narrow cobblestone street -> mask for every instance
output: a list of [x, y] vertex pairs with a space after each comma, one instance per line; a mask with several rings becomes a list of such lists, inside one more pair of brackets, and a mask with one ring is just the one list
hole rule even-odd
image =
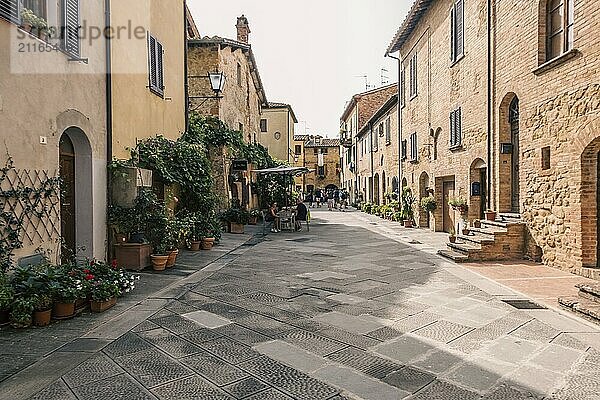
[[[343, 213], [314, 210], [310, 232], [270, 234], [263, 239], [259, 235], [196, 272], [173, 279], [172, 284], [102, 325], [94, 323], [93, 328], [35, 363], [0, 382], [0, 399], [252, 399], [461, 399], [553, 399], [600, 399], [600, 328], [551, 309], [518, 309], [502, 300], [525, 300], [523, 296], [470, 270], [435, 256], [433, 249], [415, 240], [407, 244], [406, 235], [352, 212]], [[178, 270], [193, 270], [193, 258], [183, 256]], [[3, 338], [4, 342], [33, 340], [27, 336]]]

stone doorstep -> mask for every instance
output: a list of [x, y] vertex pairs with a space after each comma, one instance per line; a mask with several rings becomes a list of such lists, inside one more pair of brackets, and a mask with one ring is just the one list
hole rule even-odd
[[581, 283], [574, 286], [580, 290], [580, 296], [590, 300], [595, 301], [600, 303], [600, 283], [598, 284]]
[[569, 298], [559, 298], [558, 301], [560, 306], [568, 310], [573, 311], [589, 320], [594, 322], [600, 324], [600, 306], [597, 302], [581, 298], [582, 297], [571, 297]]
[[439, 250], [438, 249], [437, 254], [443, 257], [451, 260], [457, 263], [460, 263], [469, 261], [469, 257], [461, 253], [451, 250]]

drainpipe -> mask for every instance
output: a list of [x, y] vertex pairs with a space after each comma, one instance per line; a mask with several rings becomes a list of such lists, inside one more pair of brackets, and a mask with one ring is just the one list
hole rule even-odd
[[374, 178], [374, 162], [373, 157], [374, 153], [373, 148], [373, 126], [371, 122], [369, 122], [369, 137], [370, 159], [370, 165], [371, 169], [370, 174], [371, 177], [370, 194], [371, 195], [370, 202], [373, 202], [375, 199], [374, 189], [375, 185]]
[[491, 204], [492, 170], [492, 155], [493, 109], [492, 104], [493, 90], [492, 86], [493, 82], [492, 71], [492, 0], [487, 0], [487, 31], [488, 36], [487, 51], [487, 72], [488, 76], [487, 99], [487, 114], [488, 124], [487, 131], [487, 187], [486, 200], [488, 209], [492, 208]]
[[391, 54], [387, 54], [387, 57], [394, 59], [398, 61], [398, 91], [397, 114], [398, 136], [398, 179], [397, 186], [399, 196], [401, 192], [402, 172], [402, 163], [401, 159], [402, 145], [402, 115], [401, 100], [400, 96], [402, 95], [401, 90], [402, 69], [401, 60], [399, 57], [392, 56]]
[[[105, 45], [106, 72], [105, 76], [106, 92], [106, 151], [106, 156], [107, 166], [112, 161], [113, 155], [113, 147], [112, 143], [113, 137], [112, 123], [113, 119], [112, 108], [112, 61], [111, 37], [106, 33], [110, 32], [111, 22], [111, 0], [105, 0]], [[108, 219], [106, 219], [107, 235], [107, 241], [108, 245], [106, 250], [107, 260], [109, 260], [111, 255], [112, 241], [112, 236], [110, 233], [110, 227], [108, 223]], [[106, 202], [107, 206], [111, 204], [112, 184], [110, 175], [108, 175], [108, 167], [107, 170], [107, 195]]]
[[185, 106], [185, 117], [185, 132], [189, 131], [189, 91], [188, 70], [188, 66], [187, 62], [188, 56], [188, 30], [187, 7], [187, 0], [184, 0], [183, 14], [184, 22], [184, 84]]

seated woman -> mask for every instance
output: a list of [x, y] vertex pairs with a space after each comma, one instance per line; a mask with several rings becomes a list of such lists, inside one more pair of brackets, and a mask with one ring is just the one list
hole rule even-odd
[[300, 197], [297, 201], [296, 211], [295, 226], [296, 231], [302, 230], [301, 229], [301, 221], [307, 221], [308, 214], [308, 210], [306, 206], [303, 202], [301, 198]]
[[271, 232], [275, 233], [280, 232], [280, 216], [279, 218], [277, 207], [277, 203], [272, 203], [268, 211], [265, 216], [265, 220], [268, 222], [273, 222], [273, 226], [271, 230]]

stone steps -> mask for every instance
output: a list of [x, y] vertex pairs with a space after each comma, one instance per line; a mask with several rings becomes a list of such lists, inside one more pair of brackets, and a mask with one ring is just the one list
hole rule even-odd
[[[470, 228], [470, 235], [458, 235], [456, 243], [448, 243], [447, 245], [449, 254], [457, 253], [468, 257], [466, 261], [503, 261], [523, 258], [525, 249], [525, 227], [524, 223], [520, 221], [520, 215], [516, 214], [500, 214], [495, 221], [481, 220], [481, 228]], [[443, 251], [438, 253], [443, 256], [447, 256], [446, 252]]]
[[437, 254], [449, 259], [453, 260], [455, 262], [460, 263], [468, 261], [468, 256], [449, 249], [447, 250], [438, 250]]
[[574, 286], [579, 289], [578, 297], [559, 298], [558, 301], [561, 306], [599, 324], [600, 324], [600, 284], [581, 283]]

